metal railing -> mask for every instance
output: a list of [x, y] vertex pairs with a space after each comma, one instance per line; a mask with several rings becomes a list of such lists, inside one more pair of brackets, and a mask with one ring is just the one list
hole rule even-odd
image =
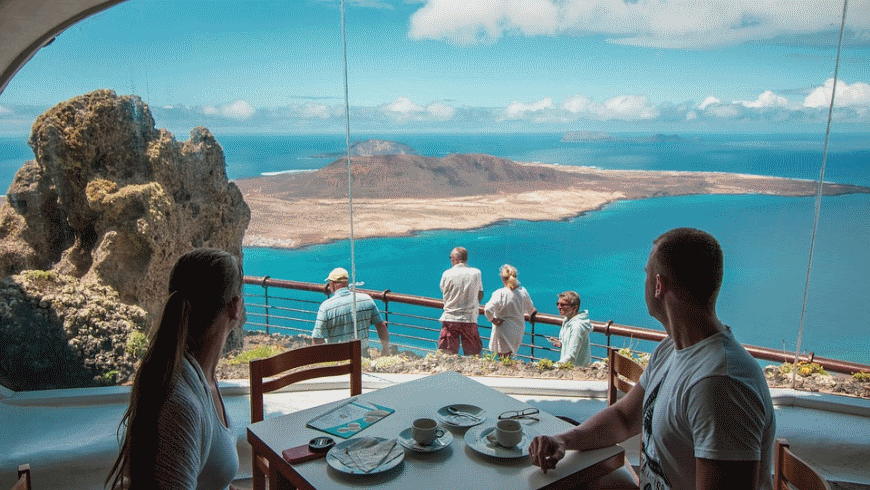
[[[327, 297], [326, 284], [310, 283], [261, 277], [246, 276], [244, 280], [247, 317], [245, 329], [288, 335], [311, 335], [319, 304]], [[393, 292], [389, 290], [377, 291], [357, 288], [357, 292], [365, 293], [383, 304], [381, 311], [389, 327], [391, 342], [394, 346], [419, 353], [432, 352], [437, 348], [437, 341], [441, 328], [439, 317], [444, 304], [441, 299]], [[647, 350], [666, 337], [667, 332], [618, 324], [608, 321], [592, 321], [593, 331], [591, 346], [594, 359], [606, 359], [606, 348], [613, 346], [626, 347], [633, 351], [644, 351], [636, 348], [648, 342]], [[525, 334], [518, 357], [532, 362], [545, 358], [558, 359], [560, 350], [551, 346], [544, 331], [557, 332], [562, 323], [561, 316], [539, 312], [526, 319], [531, 327]], [[852, 362], [815, 356], [811, 353], [798, 355], [798, 362], [816, 362], [828, 371], [848, 374], [870, 370], [870, 366]], [[743, 345], [757, 359], [778, 363], [793, 362], [795, 353], [764, 347]], [[491, 327], [479, 324], [482, 339], [486, 342]], [[292, 297], [288, 291], [296, 291], [297, 295]], [[541, 325], [552, 326], [542, 330]]]

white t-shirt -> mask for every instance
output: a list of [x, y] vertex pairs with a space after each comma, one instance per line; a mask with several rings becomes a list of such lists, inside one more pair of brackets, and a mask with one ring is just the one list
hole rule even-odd
[[458, 263], [443, 273], [440, 283], [444, 301], [444, 309], [439, 321], [444, 321], [476, 323], [479, 315], [479, 292], [483, 291], [480, 270], [468, 266], [464, 263]]
[[641, 470], [640, 474], [641, 488], [664, 489], [695, 489], [695, 458], [722, 460], [760, 460], [758, 489], [768, 490], [772, 488], [772, 462], [775, 433], [775, 419], [768, 386], [760, 367], [728, 330], [714, 335], [689, 347], [677, 351], [671, 338], [666, 338], [656, 348], [639, 382], [644, 389]]
[[[201, 367], [191, 355], [185, 353], [179, 373], [171, 381], [176, 385], [161, 410], [156, 429], [161, 450], [155, 461], [155, 479], [159, 488], [211, 490], [226, 489], [235, 477], [239, 465], [235, 432], [231, 427], [225, 427], [219, 418]], [[224, 416], [229, 425], [230, 421], [224, 410]]]

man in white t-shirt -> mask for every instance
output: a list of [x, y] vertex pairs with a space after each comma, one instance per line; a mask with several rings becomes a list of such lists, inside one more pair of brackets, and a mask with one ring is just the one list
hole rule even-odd
[[665, 233], [655, 240], [646, 267], [645, 297], [650, 315], [661, 322], [669, 335], [656, 348], [640, 380], [625, 397], [592, 417], [578, 427], [559, 435], [535, 437], [529, 447], [531, 461], [545, 472], [555, 467], [568, 449], [583, 450], [609, 446], [641, 433], [640, 489], [772, 489], [772, 459], [775, 434], [775, 420], [769, 390], [761, 368], [734, 337], [730, 329], [718, 319], [715, 306], [723, 275], [723, 254], [716, 239], [701, 230], [678, 228]]
[[484, 296], [480, 269], [467, 267], [468, 253], [464, 247], [456, 247], [451, 252], [449, 257], [453, 266], [442, 274], [440, 285], [444, 302], [443, 312], [440, 318], [442, 326], [438, 342], [438, 349], [457, 355], [461, 344], [464, 355], [475, 355], [480, 354], [482, 347], [482, 342], [479, 334], [477, 322], [480, 303]]

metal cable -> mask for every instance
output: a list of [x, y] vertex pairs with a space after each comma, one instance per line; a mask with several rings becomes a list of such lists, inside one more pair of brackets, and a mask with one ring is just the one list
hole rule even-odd
[[823, 149], [822, 162], [815, 200], [814, 218], [811, 239], [805, 286], [797, 342], [792, 370], [792, 390], [796, 387], [798, 357], [800, 352], [805, 321], [807, 303], [816, 237], [820, 214], [821, 202], [828, 150], [830, 132], [836, 89], [838, 81], [838, 73], [848, 0], [844, 0], [838, 42], [832, 88]]

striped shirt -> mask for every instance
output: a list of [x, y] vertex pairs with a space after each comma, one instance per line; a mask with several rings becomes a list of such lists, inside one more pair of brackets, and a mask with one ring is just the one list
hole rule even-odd
[[[337, 343], [346, 342], [354, 339], [353, 311], [353, 296], [349, 288], [344, 288], [339, 290], [320, 305], [312, 334], [312, 337], [325, 339], [327, 343]], [[367, 345], [369, 326], [384, 323], [381, 315], [372, 298], [366, 294], [357, 292], [356, 297], [358, 338], [362, 340], [362, 348], [366, 349]]]

